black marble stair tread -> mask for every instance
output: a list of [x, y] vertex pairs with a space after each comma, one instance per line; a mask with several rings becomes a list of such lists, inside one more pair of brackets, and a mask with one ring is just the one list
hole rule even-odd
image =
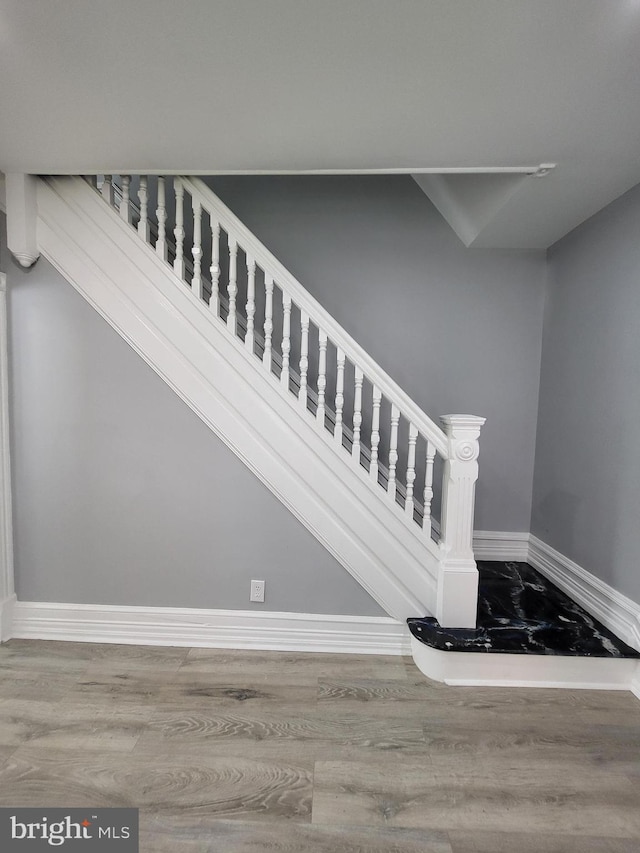
[[434, 617], [412, 618], [407, 620], [410, 631], [417, 639], [434, 648], [445, 651], [453, 651], [623, 658], [640, 658], [640, 654], [618, 638], [558, 588], [528, 564], [519, 562], [498, 562], [478, 561], [479, 577], [478, 627], [474, 629], [443, 629]]

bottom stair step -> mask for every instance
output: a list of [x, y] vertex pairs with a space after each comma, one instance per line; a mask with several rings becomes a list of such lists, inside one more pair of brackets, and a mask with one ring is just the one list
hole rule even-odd
[[411, 634], [412, 650], [417, 665], [427, 676], [451, 684], [480, 684], [608, 689], [632, 689], [632, 683], [640, 674], [640, 654], [617, 637], [528, 564], [516, 562], [480, 562], [478, 563], [479, 577], [478, 626], [475, 630], [442, 628], [433, 617], [407, 619]]

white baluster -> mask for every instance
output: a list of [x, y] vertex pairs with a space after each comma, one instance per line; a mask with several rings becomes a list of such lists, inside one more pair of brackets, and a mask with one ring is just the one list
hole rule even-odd
[[158, 223], [158, 234], [156, 244], [156, 253], [162, 260], [167, 261], [168, 257], [166, 237], [166, 225], [167, 215], [166, 211], [165, 182], [165, 178], [161, 176], [158, 177], [157, 200], [157, 206], [156, 215]]
[[252, 355], [254, 352], [254, 346], [255, 330], [254, 332], [256, 306], [255, 297], [255, 284], [256, 262], [247, 256], [247, 301], [246, 306], [247, 326], [245, 338], [245, 346]]
[[104, 175], [101, 190], [102, 197], [106, 201], [109, 206], [113, 206], [114, 202], [113, 183], [112, 179], [112, 175]]
[[337, 347], [337, 364], [336, 387], [336, 395], [335, 402], [336, 412], [334, 438], [336, 444], [341, 448], [343, 441], [343, 418], [344, 396], [344, 382], [345, 360], [345, 352]]
[[184, 228], [184, 210], [183, 206], [184, 194], [184, 187], [182, 183], [179, 179], [175, 179], [175, 199], [176, 203], [175, 210], [175, 214], [176, 224], [174, 228], [175, 246], [175, 257], [173, 267], [175, 272], [182, 281], [185, 277], [185, 267], [183, 251], [185, 231]]
[[390, 436], [389, 459], [388, 496], [390, 501], [395, 505], [396, 499], [396, 469], [398, 457], [397, 447], [398, 441], [398, 429], [400, 413], [398, 408], [392, 403], [391, 412], [391, 427]]
[[431, 506], [433, 495], [433, 478], [434, 462], [436, 451], [433, 445], [429, 442], [427, 442], [425, 482], [423, 501], [423, 529], [430, 539], [431, 535]]
[[355, 369], [355, 387], [354, 402], [353, 425], [353, 434], [352, 455], [358, 466], [360, 464], [361, 450], [360, 436], [362, 420], [362, 399], [363, 377], [363, 371], [356, 364]]
[[409, 426], [409, 435], [407, 465], [406, 480], [405, 512], [409, 519], [413, 521], [414, 507], [413, 497], [414, 495], [414, 484], [416, 477], [415, 465], [416, 455], [416, 446], [418, 431], [416, 427], [410, 423]]
[[265, 272], [265, 310], [264, 333], [264, 342], [263, 363], [270, 374], [272, 370], [272, 345], [273, 319], [273, 293], [274, 285], [273, 278]]
[[140, 216], [137, 228], [139, 236], [147, 243], [150, 241], [150, 226], [148, 216], [148, 180], [146, 176], [140, 176], [138, 193], [140, 205]]
[[191, 284], [192, 290], [198, 299], [202, 299], [202, 279], [201, 275], [202, 249], [202, 233], [201, 229], [202, 215], [202, 209], [200, 203], [194, 198], [192, 198], [192, 205], [194, 225], [192, 253], [193, 259], [193, 275]]
[[236, 240], [229, 236], [229, 270], [228, 293], [228, 304], [227, 327], [231, 330], [232, 334], [237, 335], [237, 315], [236, 302], [238, 289], [237, 282], [237, 258], [238, 246]]
[[131, 175], [122, 175], [122, 194], [119, 209], [120, 217], [128, 223], [131, 223], [130, 192]]
[[219, 281], [220, 275], [219, 248], [220, 226], [219, 222], [211, 220], [212, 240], [212, 261], [210, 269], [212, 292], [209, 306], [216, 316], [220, 315]]
[[379, 426], [380, 422], [380, 411], [382, 395], [381, 390], [374, 386], [373, 391], [372, 425], [371, 436], [371, 456], [369, 474], [372, 481], [377, 484], [379, 472], [378, 467], [378, 458], [380, 438]]
[[323, 431], [325, 423], [325, 406], [326, 376], [326, 361], [327, 345], [328, 341], [326, 333], [319, 329], [319, 359], [317, 384], [318, 390], [318, 402], [316, 414], [318, 424]]
[[287, 294], [283, 292], [283, 316], [282, 351], [282, 361], [281, 382], [285, 390], [289, 391], [289, 371], [290, 351], [291, 347], [290, 336], [291, 304], [291, 297]]
[[308, 356], [309, 332], [309, 315], [301, 310], [301, 351], [299, 368], [300, 370], [300, 388], [298, 397], [300, 408], [306, 412], [308, 400], [308, 367], [309, 363]]

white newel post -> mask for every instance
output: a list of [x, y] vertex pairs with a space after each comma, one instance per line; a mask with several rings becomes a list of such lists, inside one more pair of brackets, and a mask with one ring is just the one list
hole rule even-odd
[[9, 448], [8, 383], [6, 293], [6, 275], [0, 272], [0, 642], [11, 638], [12, 617], [16, 597], [14, 587], [12, 521], [11, 480]]
[[481, 427], [485, 422], [485, 418], [469, 415], [447, 415], [440, 418], [449, 443], [448, 458], [444, 463], [440, 546], [443, 552], [439, 570], [436, 618], [443, 627], [476, 628], [478, 574], [473, 549], [473, 534], [475, 486], [478, 476], [479, 435]]

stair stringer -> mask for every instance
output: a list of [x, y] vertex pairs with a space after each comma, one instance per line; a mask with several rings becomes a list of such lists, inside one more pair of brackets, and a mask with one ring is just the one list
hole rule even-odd
[[307, 528], [391, 617], [403, 621], [409, 616], [435, 612], [439, 560], [438, 547], [396, 508], [389, 504], [380, 488], [359, 474], [349, 456], [339, 452], [328, 433], [301, 416], [295, 396], [284, 390], [244, 347], [241, 340], [230, 335], [220, 320], [193, 299], [189, 289], [137, 234], [108, 207], [89, 185], [79, 178], [52, 178], [38, 182], [38, 242], [40, 251], [76, 289]]

